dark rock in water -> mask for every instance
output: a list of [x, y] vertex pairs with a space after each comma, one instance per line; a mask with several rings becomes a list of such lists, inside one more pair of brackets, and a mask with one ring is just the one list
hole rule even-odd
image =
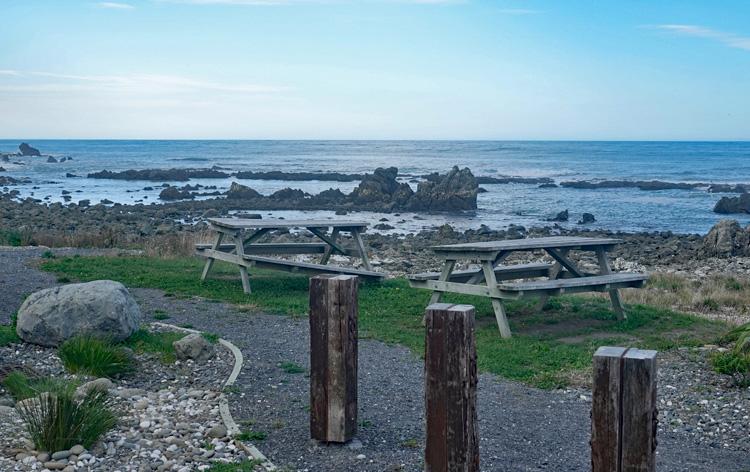
[[67, 190], [62, 190], [61, 194], [63, 195], [67, 195], [71, 194], [71, 192]]
[[399, 183], [396, 179], [398, 170], [395, 166], [388, 168], [377, 168], [373, 174], [366, 174], [360, 183], [349, 196], [355, 204], [366, 205], [384, 204], [394, 207], [400, 207], [404, 206], [414, 193], [410, 186], [405, 183]]
[[8, 155], [2, 155], [2, 159], [1, 157], [2, 162], [10, 162], [10, 159]]
[[589, 224], [595, 222], [596, 220], [593, 214], [589, 213], [583, 213], [582, 218], [576, 223], [581, 224]]
[[482, 187], [478, 187], [477, 192], [478, 193], [487, 193], [488, 191], [488, 190]]
[[634, 188], [646, 191], [667, 190], [671, 189], [690, 190], [707, 185], [702, 183], [666, 182], [656, 180], [650, 181], [631, 181], [617, 180], [587, 181], [584, 180], [580, 181], [569, 181], [561, 182], [560, 186], [569, 188], [586, 189]]
[[554, 183], [544, 183], [540, 185], [539, 184], [538, 188], [558, 188], [558, 185]]
[[167, 187], [161, 191], [159, 195], [159, 199], [167, 201], [190, 199], [194, 198], [193, 194], [190, 191], [190, 189], [173, 187]]
[[750, 213], [750, 193], [743, 193], [736, 197], [722, 197], [716, 204], [713, 210], [716, 213], [724, 214], [739, 213]]
[[27, 143], [24, 142], [19, 145], [19, 150], [22, 156], [41, 156], [41, 154], [39, 150], [31, 146]]
[[5, 168], [1, 167], [0, 168], [0, 172], [5, 172], [6, 170]]
[[50, 155], [47, 159], [47, 163], [58, 163], [58, 160], [55, 158], [51, 156]]
[[385, 223], [380, 223], [378, 224], [373, 226], [374, 229], [381, 230], [388, 230], [395, 229], [395, 227]]
[[746, 256], [750, 254], [750, 227], [743, 229], [736, 220], [722, 220], [715, 224], [703, 239], [703, 248], [706, 254], [710, 256]]
[[75, 178], [79, 177], [78, 175], [71, 173], [66, 173], [65, 176], [67, 178]]
[[[530, 177], [504, 176], [477, 176], [475, 178], [478, 184], [507, 184], [511, 183], [532, 184], [541, 184], [554, 182], [552, 179], [545, 177], [538, 177], [540, 178]], [[433, 173], [421, 176], [423, 179], [434, 182], [439, 181], [442, 175], [434, 171]]]
[[555, 222], [567, 222], [569, 219], [569, 212], [566, 208], [566, 210], [560, 212], [554, 217], [548, 220], [548, 221]]
[[249, 187], [243, 185], [236, 182], [233, 182], [230, 187], [230, 188], [226, 193], [227, 199], [243, 199], [241, 200], [261, 198], [263, 196], [253, 189]]
[[105, 204], [111, 204], [114, 202], [110, 200], [105, 198], [100, 201], [100, 203]]
[[750, 185], [742, 184], [711, 184], [708, 188], [708, 193], [748, 193], [750, 190]]
[[478, 185], [476, 179], [468, 168], [460, 169], [456, 166], [447, 174], [437, 181], [433, 180], [426, 181], [419, 184], [417, 192], [413, 194], [406, 205], [407, 209], [413, 211], [460, 211], [477, 209], [477, 201]]
[[119, 172], [115, 172], [104, 170], [100, 172], [90, 173], [86, 176], [90, 178], [105, 179], [126, 180], [171, 181], [187, 181], [193, 178], [225, 178], [231, 175], [213, 168], [211, 169], [158, 169], [130, 170]]
[[0, 176], [0, 186], [4, 186], [15, 185], [22, 183], [27, 183], [27, 182], [13, 178], [14, 177], [4, 176]]
[[86, 199], [85, 199], [78, 201], [78, 206], [81, 207], [86, 207], [90, 206], [90, 200]]
[[299, 189], [284, 188], [275, 192], [268, 197], [272, 199], [290, 201], [299, 200], [303, 200], [310, 196], [310, 195]]
[[335, 213], [335, 215], [339, 216], [343, 216], [348, 214], [349, 213], [345, 210], [336, 210]]

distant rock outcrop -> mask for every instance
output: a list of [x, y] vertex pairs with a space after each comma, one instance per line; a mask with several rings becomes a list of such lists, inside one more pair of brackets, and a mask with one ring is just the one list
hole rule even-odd
[[557, 213], [555, 217], [549, 219], [549, 221], [554, 222], [565, 222], [569, 221], [569, 212], [567, 209], [565, 210]]
[[722, 197], [716, 204], [713, 210], [716, 213], [724, 214], [741, 213], [750, 213], [750, 193], [743, 193], [736, 197]]
[[427, 181], [419, 183], [417, 192], [407, 201], [406, 209], [413, 211], [460, 211], [477, 209], [478, 182], [469, 168], [460, 169], [456, 166], [447, 174], [436, 181]]
[[593, 214], [589, 213], [583, 213], [581, 219], [576, 223], [580, 225], [585, 224], [589, 224], [595, 222], [596, 220]]
[[262, 198], [263, 197], [260, 193], [249, 187], [238, 183], [234, 181], [226, 193], [227, 199], [244, 199], [242, 200]]
[[712, 227], [703, 240], [703, 249], [708, 255], [717, 256], [745, 256], [750, 254], [750, 228], [742, 228], [736, 220], [730, 220], [722, 220]]
[[562, 187], [582, 189], [599, 189], [622, 188], [636, 188], [646, 191], [651, 191], [675, 189], [684, 190], [690, 190], [706, 186], [706, 184], [702, 183], [670, 182], [665, 182], [656, 180], [650, 181], [636, 181], [614, 180], [590, 181], [581, 180], [579, 181], [566, 181], [559, 183]]
[[22, 156], [41, 156], [41, 154], [39, 150], [31, 146], [27, 143], [24, 142], [19, 145], [19, 150]]
[[158, 169], [128, 170], [120, 172], [114, 172], [106, 170], [100, 172], [88, 173], [87, 178], [125, 180], [167, 181], [187, 181], [193, 178], [225, 178], [231, 175], [215, 168], [191, 169], [174, 169]]

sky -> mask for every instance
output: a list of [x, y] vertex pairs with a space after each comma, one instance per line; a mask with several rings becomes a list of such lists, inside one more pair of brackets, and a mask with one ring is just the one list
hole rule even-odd
[[121, 0], [108, 2], [79, 0], [0, 0], [0, 138], [193, 139], [466, 139], [539, 140], [750, 140], [750, 2], [733, 0], [506, 0]]

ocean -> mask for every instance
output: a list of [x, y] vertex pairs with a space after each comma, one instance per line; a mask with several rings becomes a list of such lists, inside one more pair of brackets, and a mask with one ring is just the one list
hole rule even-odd
[[[6, 170], [2, 175], [30, 179], [31, 183], [12, 187], [20, 191], [21, 197], [32, 196], [50, 202], [62, 201], [62, 190], [70, 190], [73, 202], [88, 198], [94, 204], [105, 198], [120, 203], [158, 203], [159, 182], [106, 180], [83, 178], [91, 171], [159, 168], [204, 168], [218, 166], [239, 171], [333, 171], [347, 173], [370, 172], [377, 167], [396, 166], [406, 182], [415, 176], [437, 171], [443, 173], [453, 166], [468, 167], [478, 176], [550, 177], [556, 181], [604, 179], [613, 180], [658, 180], [676, 182], [750, 183], [750, 142], [551, 142], [529, 141], [307, 141], [39, 140], [25, 140], [45, 154], [74, 159], [60, 163], [47, 163], [45, 158], [18, 158], [27, 165], [1, 164]], [[583, 211], [594, 214], [597, 221], [587, 227], [624, 231], [671, 231], [679, 233], [704, 233], [723, 216], [712, 212], [713, 206], [723, 194], [706, 192], [702, 189], [647, 191], [630, 188], [606, 189], [541, 188], [536, 184], [485, 184], [486, 193], [479, 194], [477, 213], [424, 215], [402, 214], [400, 218], [405, 221], [395, 232], [413, 231], [447, 222], [459, 229], [475, 228], [482, 224], [498, 230], [513, 224], [528, 226], [548, 225], [547, 219], [562, 210], [569, 209], [571, 217], [566, 226], [573, 227]], [[296, 182], [240, 180], [265, 195], [285, 187], [300, 188], [313, 194], [332, 187], [350, 192], [358, 183], [307, 181]], [[330, 217], [334, 212], [313, 212], [275, 211], [270, 216], [299, 217]], [[228, 188], [233, 179], [193, 179], [190, 184], [216, 185], [221, 191]], [[14, 152], [22, 139], [0, 140], [0, 152]], [[374, 221], [388, 215], [360, 212], [359, 217]], [[731, 215], [743, 224], [750, 223], [750, 215]], [[82, 177], [65, 177], [68, 172]]]

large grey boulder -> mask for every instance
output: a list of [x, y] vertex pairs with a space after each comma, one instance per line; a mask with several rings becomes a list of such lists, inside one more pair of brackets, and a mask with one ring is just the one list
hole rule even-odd
[[87, 283], [65, 285], [35, 292], [25, 300], [18, 312], [17, 333], [23, 341], [45, 346], [56, 346], [70, 338], [79, 335], [88, 335], [120, 341], [125, 339], [138, 329], [141, 321], [141, 313], [137, 304], [126, 288], [121, 283], [107, 280], [101, 280]]
[[703, 240], [703, 249], [709, 255], [715, 256], [746, 255], [750, 254], [750, 231], [746, 228], [744, 230], [736, 220], [725, 219], [720, 221], [712, 227]]

